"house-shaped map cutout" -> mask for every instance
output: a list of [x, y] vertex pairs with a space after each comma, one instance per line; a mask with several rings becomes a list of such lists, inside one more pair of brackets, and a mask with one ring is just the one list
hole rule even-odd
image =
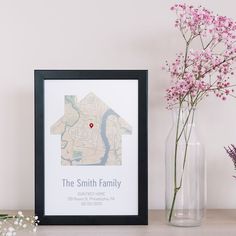
[[56, 123], [51, 126], [51, 134], [61, 136], [61, 164], [73, 166], [76, 165], [121, 165], [122, 161], [122, 135], [127, 134], [132, 134], [132, 127], [114, 111], [110, 108], [100, 99], [93, 93], [89, 93], [80, 101], [77, 96], [65, 95], [64, 114]]

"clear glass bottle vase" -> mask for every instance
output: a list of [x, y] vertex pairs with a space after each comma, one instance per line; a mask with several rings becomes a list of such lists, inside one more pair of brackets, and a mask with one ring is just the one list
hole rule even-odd
[[168, 224], [185, 227], [198, 226], [200, 225], [204, 214], [205, 200], [205, 163], [203, 146], [200, 142], [197, 134], [195, 121], [196, 117], [196, 108], [192, 107], [180, 107], [173, 109], [173, 122], [172, 127], [166, 140], [165, 154], [166, 168], [166, 219]]

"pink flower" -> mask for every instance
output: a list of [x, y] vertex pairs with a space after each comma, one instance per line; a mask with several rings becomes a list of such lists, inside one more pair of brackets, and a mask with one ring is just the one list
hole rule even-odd
[[[231, 19], [224, 16], [215, 15], [210, 11], [201, 6], [197, 8], [186, 4], [176, 4], [171, 7], [171, 10], [176, 12], [177, 18], [175, 21], [175, 26], [178, 27], [186, 43], [185, 52], [177, 54], [176, 58], [172, 63], [166, 62], [165, 70], [170, 73], [171, 81], [171, 85], [167, 92], [166, 97], [169, 108], [172, 108], [173, 105], [180, 102], [195, 102], [196, 104], [211, 93], [215, 94], [219, 98], [226, 101], [226, 96], [231, 95], [234, 91], [227, 88], [231, 86], [230, 79], [234, 74], [232, 66], [236, 59], [236, 22]], [[190, 47], [192, 42], [198, 41], [201, 46], [199, 49], [191, 49]]]

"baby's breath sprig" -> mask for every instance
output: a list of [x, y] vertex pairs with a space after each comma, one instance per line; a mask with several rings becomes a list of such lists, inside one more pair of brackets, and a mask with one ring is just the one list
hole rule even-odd
[[36, 232], [39, 221], [37, 216], [24, 216], [22, 212], [23, 211], [18, 211], [17, 215], [0, 214], [0, 236], [15, 236], [19, 230], [23, 230], [27, 229], [30, 232]]

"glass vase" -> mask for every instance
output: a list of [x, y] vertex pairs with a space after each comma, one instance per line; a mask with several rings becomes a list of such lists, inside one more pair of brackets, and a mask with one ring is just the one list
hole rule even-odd
[[166, 219], [168, 224], [176, 226], [190, 227], [193, 226], [199, 226], [204, 215], [205, 199], [205, 163], [203, 146], [199, 140], [197, 133], [195, 121], [196, 119], [196, 108], [192, 107], [179, 107], [172, 110], [172, 114], [173, 118], [172, 127], [166, 140], [165, 154], [166, 168], [166, 190], [165, 194], [166, 204]]

